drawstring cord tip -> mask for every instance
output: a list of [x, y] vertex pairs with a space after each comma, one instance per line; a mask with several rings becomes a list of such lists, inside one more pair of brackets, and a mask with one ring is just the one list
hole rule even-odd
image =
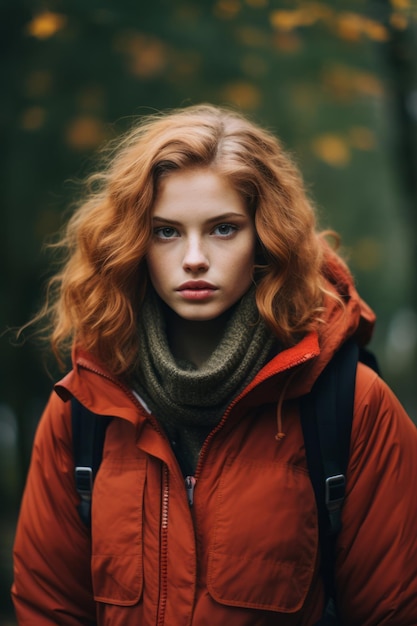
[[280, 441], [285, 438], [286, 434], [282, 432], [278, 432], [275, 436], [275, 439], [278, 441]]

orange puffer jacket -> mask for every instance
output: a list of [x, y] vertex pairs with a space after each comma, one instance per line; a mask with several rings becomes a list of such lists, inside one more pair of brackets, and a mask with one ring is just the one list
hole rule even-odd
[[[12, 591], [19, 625], [182, 626], [282, 626], [315, 624], [323, 611], [323, 587], [319, 572], [318, 526], [315, 499], [307, 470], [297, 399], [309, 389], [338, 346], [349, 335], [367, 338], [374, 318], [347, 280], [348, 302], [344, 313], [336, 303], [327, 305], [327, 321], [319, 337], [315, 331], [271, 360], [232, 404], [203, 446], [195, 476], [194, 501], [190, 508], [183, 477], [169, 442], [135, 395], [82, 350], [74, 351], [74, 369], [55, 388], [38, 428], [15, 540], [15, 579]], [[341, 534], [338, 541], [336, 575], [343, 621], [346, 626], [417, 625], [417, 500], [415, 488], [417, 476], [417, 431], [396, 398], [376, 374], [361, 364], [358, 368], [350, 460]], [[94, 485], [91, 532], [79, 519], [74, 481], [69, 398], [73, 395], [95, 413], [116, 416], [107, 429], [103, 460]], [[334, 282], [340, 284], [346, 277], [336, 276]]]

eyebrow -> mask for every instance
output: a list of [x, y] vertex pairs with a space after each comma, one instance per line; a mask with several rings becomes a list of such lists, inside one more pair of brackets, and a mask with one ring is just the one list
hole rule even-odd
[[[247, 215], [243, 213], [229, 212], [222, 214], [218, 215], [205, 221], [206, 224], [216, 223], [232, 219], [236, 219], [247, 218]], [[160, 222], [165, 224], [169, 224], [177, 226], [181, 225], [180, 221], [170, 219], [155, 215], [152, 219], [155, 222]]]

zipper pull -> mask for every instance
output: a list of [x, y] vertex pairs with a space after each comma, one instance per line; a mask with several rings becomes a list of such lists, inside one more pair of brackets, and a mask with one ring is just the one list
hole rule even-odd
[[188, 501], [190, 506], [194, 505], [193, 504], [194, 498], [194, 487], [195, 489], [196, 480], [194, 476], [187, 476], [185, 479], [185, 486], [187, 494]]

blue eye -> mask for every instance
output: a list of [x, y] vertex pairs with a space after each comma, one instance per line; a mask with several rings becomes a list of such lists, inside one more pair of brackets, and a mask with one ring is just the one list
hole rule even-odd
[[232, 235], [237, 229], [237, 227], [236, 226], [231, 224], [226, 223], [224, 224], [220, 224], [216, 226], [213, 232], [214, 234], [219, 235], [225, 237]]
[[155, 236], [161, 239], [169, 239], [178, 236], [178, 233], [175, 228], [171, 227], [161, 227], [154, 230], [154, 232]]

